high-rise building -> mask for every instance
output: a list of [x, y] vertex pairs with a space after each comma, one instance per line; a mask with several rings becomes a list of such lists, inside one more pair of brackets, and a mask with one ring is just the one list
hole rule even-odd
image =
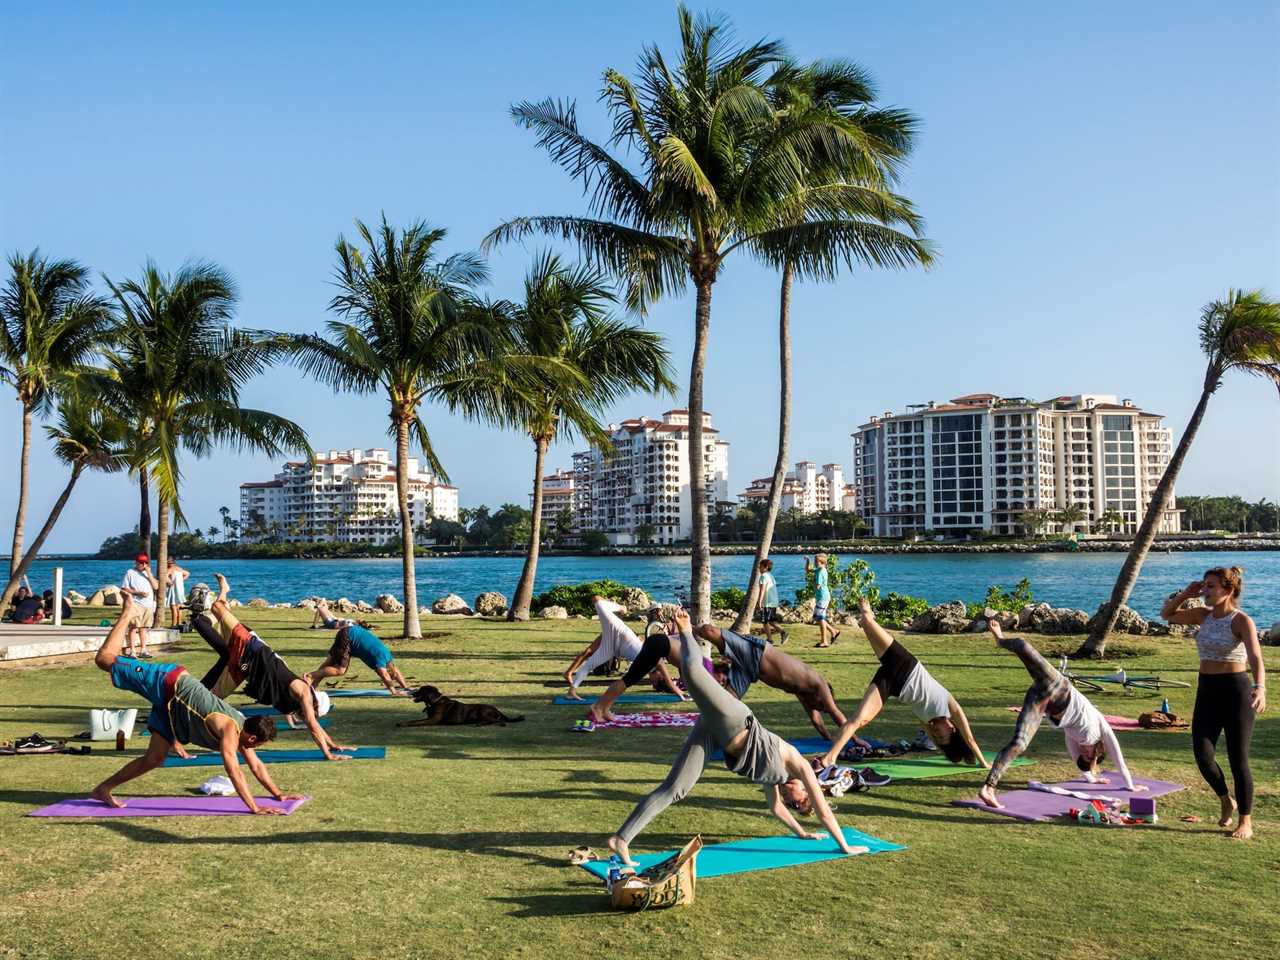
[[[554, 522], [555, 518], [566, 509], [576, 518], [578, 507], [577, 475], [571, 470], [558, 470], [555, 472], [544, 476], [542, 481], [543, 501], [543, 521], [547, 523]], [[529, 495], [530, 506], [532, 507], [533, 495], [532, 490]]]
[[[573, 454], [573, 499], [577, 533], [596, 529], [606, 534], [613, 545], [631, 545], [646, 539], [661, 545], [692, 538], [692, 504], [688, 456], [689, 422], [687, 409], [665, 411], [661, 420], [639, 417], [608, 426], [611, 442], [607, 452], [594, 449]], [[711, 425], [711, 414], [704, 413], [703, 483], [707, 493], [709, 509], [728, 500], [728, 445]]]
[[[1073, 522], [1046, 521], [1043, 531], [1098, 530], [1136, 531], [1171, 456], [1172, 438], [1160, 415], [1139, 410], [1131, 401], [1100, 394], [1064, 396], [1043, 402], [974, 393], [941, 405], [933, 402], [909, 406], [905, 412], [872, 417], [853, 434], [855, 506], [877, 535], [894, 537], [914, 533], [957, 533], [984, 530], [1007, 535], [1033, 532], [1035, 512], [1076, 511], [1081, 518]], [[1160, 533], [1180, 530], [1180, 514], [1172, 498], [1157, 528]]]
[[[241, 483], [240, 506], [241, 538], [250, 541], [273, 537], [290, 541], [324, 541], [381, 543], [401, 535], [396, 491], [395, 466], [387, 450], [375, 448], [366, 450], [331, 451], [311, 462], [289, 461], [272, 481]], [[458, 520], [458, 488], [441, 482], [415, 458], [407, 460], [410, 514], [415, 528], [434, 518]]]
[[[825, 510], [845, 510], [845, 495], [852, 492], [845, 483], [842, 465], [833, 463], [826, 464], [819, 470], [814, 462], [805, 460], [797, 463], [794, 470], [787, 473], [784, 478], [780, 510], [786, 511], [794, 508], [807, 515]], [[763, 506], [767, 501], [773, 477], [754, 479], [747, 489], [738, 494], [741, 503]]]

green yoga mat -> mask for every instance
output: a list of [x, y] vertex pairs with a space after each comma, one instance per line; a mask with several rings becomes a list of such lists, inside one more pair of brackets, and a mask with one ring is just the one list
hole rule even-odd
[[[672, 693], [654, 693], [624, 694], [618, 697], [615, 702], [621, 704], [681, 702], [681, 698]], [[552, 701], [556, 705], [579, 706], [587, 706], [595, 703], [600, 698], [593, 696], [584, 698], [580, 700], [576, 700], [560, 694]]]
[[[788, 835], [757, 838], [704, 846], [698, 855], [696, 873], [698, 880], [751, 871], [776, 869], [849, 857], [831, 839], [809, 840]], [[850, 845], [868, 847], [870, 853], [903, 850], [904, 846], [867, 835], [850, 827], [844, 827], [844, 837]], [[659, 853], [635, 856], [642, 870], [673, 855], [678, 852], [673, 850]], [[609, 861], [587, 861], [580, 866], [601, 879], [608, 877]]]
[[[858, 769], [870, 767], [879, 773], [890, 777], [895, 781], [980, 773], [982, 769], [968, 764], [953, 764], [940, 753], [932, 752], [914, 752], [897, 759], [843, 760], [838, 761], [838, 765]], [[817, 737], [791, 739], [787, 741], [805, 756], [822, 755], [830, 746], [829, 742]], [[1018, 758], [1010, 766], [1032, 765], [1034, 760]], [[723, 755], [718, 749], [710, 759], [714, 761], [723, 761]], [[990, 762], [995, 759], [997, 753], [983, 751]]]

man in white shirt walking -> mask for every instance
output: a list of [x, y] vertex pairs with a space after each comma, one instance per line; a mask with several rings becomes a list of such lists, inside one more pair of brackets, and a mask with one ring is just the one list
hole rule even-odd
[[148, 660], [152, 655], [147, 652], [148, 629], [154, 618], [156, 603], [155, 596], [161, 582], [151, 573], [149, 556], [144, 553], [136, 556], [134, 567], [125, 573], [121, 590], [135, 599], [134, 616], [129, 619], [127, 638], [129, 645], [129, 656]]

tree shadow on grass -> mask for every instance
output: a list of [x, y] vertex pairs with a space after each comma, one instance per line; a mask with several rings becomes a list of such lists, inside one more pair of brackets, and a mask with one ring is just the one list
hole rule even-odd
[[577, 884], [573, 890], [563, 892], [531, 894], [520, 896], [490, 898], [491, 902], [510, 904], [518, 908], [508, 914], [513, 918], [535, 918], [589, 916], [597, 917], [611, 912], [608, 897], [603, 894], [601, 885], [597, 882], [589, 884]]

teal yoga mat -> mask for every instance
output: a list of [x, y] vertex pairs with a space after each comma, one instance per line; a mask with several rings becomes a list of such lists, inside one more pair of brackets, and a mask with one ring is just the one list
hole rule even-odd
[[[787, 835], [756, 838], [704, 846], [698, 855], [696, 873], [698, 880], [751, 871], [776, 869], [849, 857], [830, 839], [809, 840]], [[872, 853], [902, 850], [904, 846], [867, 835], [850, 827], [844, 827], [845, 840], [852, 846], [867, 846]], [[676, 850], [659, 853], [635, 856], [642, 870], [673, 855]], [[607, 878], [609, 865], [607, 861], [588, 861], [580, 866], [601, 879]]]
[[[656, 693], [624, 694], [619, 696], [615, 702], [621, 704], [681, 702], [681, 698], [673, 694]], [[599, 697], [586, 697], [580, 700], [575, 700], [563, 695], [559, 695], [553, 700], [554, 705], [577, 706], [587, 706], [595, 703]]]
[[[290, 727], [287, 721], [279, 718], [276, 722], [277, 733], [300, 732], [308, 732], [306, 726]], [[278, 715], [274, 709], [267, 707], [257, 709], [251, 708], [240, 711], [246, 716], [261, 716]], [[318, 718], [319, 725], [323, 728], [327, 728], [330, 724], [330, 718]], [[140, 735], [145, 737], [150, 735], [150, 729], [144, 728]]]
[[[292, 762], [325, 761], [324, 753], [317, 749], [276, 749], [256, 751], [258, 757], [265, 763], [285, 763]], [[186, 759], [175, 756], [166, 756], [163, 767], [222, 766], [222, 754], [209, 752], [195, 754]], [[354, 759], [385, 759], [386, 747], [362, 747], [352, 751], [341, 751], [344, 755]]]
[[330, 698], [347, 697], [389, 697], [394, 695], [386, 687], [375, 688], [322, 689], [328, 694]]

